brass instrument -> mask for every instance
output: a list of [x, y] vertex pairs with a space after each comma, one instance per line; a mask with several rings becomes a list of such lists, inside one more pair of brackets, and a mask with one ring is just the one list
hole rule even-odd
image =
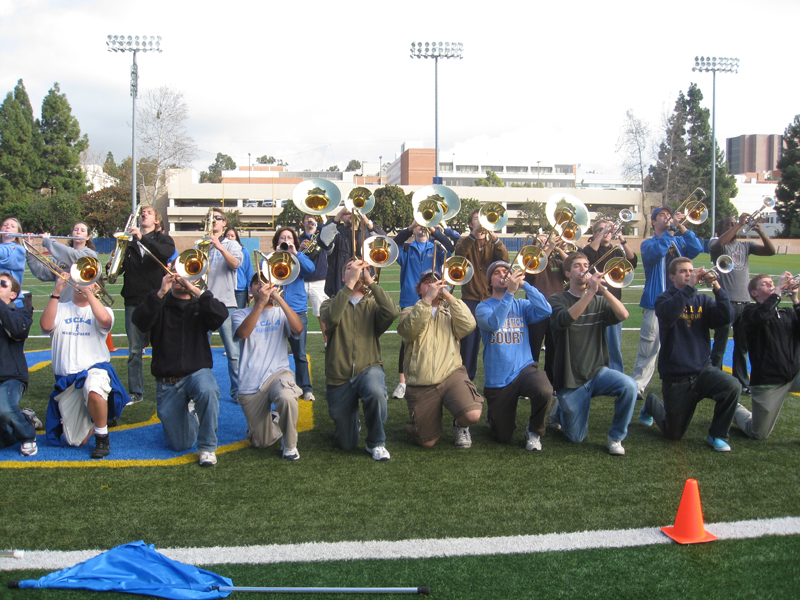
[[292, 193], [292, 201], [299, 210], [305, 214], [324, 215], [331, 213], [339, 207], [341, 200], [341, 193], [337, 186], [329, 180], [318, 178], [303, 181], [296, 185]]
[[567, 194], [554, 194], [547, 202], [545, 206], [545, 212], [551, 227], [550, 237], [555, 233], [568, 242], [576, 242], [589, 225], [589, 212], [585, 204], [575, 197]]
[[128, 245], [133, 238], [129, 230], [138, 224], [138, 220], [141, 215], [143, 205], [139, 204], [134, 212], [129, 216], [123, 229], [113, 234], [116, 239], [116, 246], [113, 252], [107, 268], [107, 281], [112, 284], [115, 283], [120, 273]]
[[634, 275], [634, 270], [632, 265], [627, 259], [616, 257], [609, 260], [606, 264], [603, 273], [603, 279], [609, 285], [616, 288], [623, 288], [628, 286], [633, 281]]
[[377, 235], [369, 237], [364, 241], [362, 255], [363, 253], [363, 260], [372, 266], [378, 268], [387, 267], [394, 263], [397, 259], [399, 252], [397, 244], [392, 240], [386, 236]]
[[[692, 224], [697, 225], [704, 223], [708, 218], [709, 214], [706, 205], [702, 202], [702, 198], [706, 198], [706, 192], [701, 188], [697, 186], [673, 213], [684, 212], [685, 208], [685, 220]], [[692, 199], [698, 191], [701, 195], [701, 199], [695, 200]]]
[[444, 262], [442, 272], [443, 279], [448, 283], [455, 286], [464, 285], [470, 281], [474, 274], [474, 269], [472, 264], [466, 257], [458, 256], [451, 256]]
[[792, 278], [786, 281], [783, 286], [780, 290], [780, 296], [790, 296], [794, 294], [800, 284], [800, 273]]
[[[206, 263], [210, 262], [210, 251], [212, 244], [214, 217], [214, 211], [211, 207], [208, 211], [205, 221], [203, 237], [195, 240], [195, 245], [198, 251], [204, 254]], [[208, 268], [206, 268], [200, 277], [194, 280], [197, 287], [202, 290], [208, 290]]]
[[612, 227], [612, 239], [619, 239], [619, 236], [625, 224], [630, 222], [633, 218], [633, 212], [629, 209], [625, 208], [619, 211], [618, 219], [614, 223]]
[[[548, 261], [548, 257], [544, 255], [543, 249], [538, 243], [536, 237], [532, 235], [528, 235], [523, 242], [523, 245], [517, 253], [511, 264], [510, 272], [518, 270], [522, 270], [527, 274], [537, 274], [543, 271], [547, 267]], [[528, 240], [532, 241], [528, 245]]]
[[731, 256], [723, 254], [719, 256], [714, 266], [704, 274], [703, 281], [710, 286], [718, 279], [720, 275], [730, 273], [734, 268], [734, 262]]
[[317, 223], [317, 227], [314, 233], [310, 237], [310, 238], [301, 242], [299, 252], [306, 255], [310, 254], [316, 250], [319, 242], [320, 226], [322, 223], [322, 219], [321, 215], [315, 214], [315, 216]]
[[762, 206], [757, 210], [748, 216], [746, 223], [742, 229], [742, 233], [746, 234], [753, 230], [758, 223], [765, 215], [763, 214], [765, 210], [769, 210], [775, 207], [776, 203], [775, 199], [766, 195], [762, 201]]
[[370, 212], [374, 208], [375, 202], [374, 196], [367, 188], [358, 186], [352, 189], [345, 200], [345, 206], [351, 214], [355, 215], [357, 213], [362, 217]]
[[415, 221], [424, 227], [429, 228], [443, 225], [445, 221], [457, 215], [461, 207], [461, 201], [455, 192], [447, 186], [435, 184], [421, 188], [414, 193], [412, 200], [412, 205]]
[[107, 307], [111, 307], [114, 303], [114, 299], [103, 286], [101, 267], [98, 259], [88, 256], [80, 257], [67, 271], [51, 259], [32, 246], [28, 241], [23, 238], [21, 244], [27, 252], [54, 274], [62, 279], [75, 290], [82, 292], [81, 288], [97, 283], [98, 287], [91, 293]]
[[[254, 250], [254, 257], [258, 266], [258, 272], [259, 278], [262, 284], [267, 283], [280, 287], [279, 293], [282, 296], [284, 292], [284, 287], [290, 284], [297, 279], [300, 273], [300, 265], [298, 259], [289, 252], [283, 251], [276, 251], [266, 255], [258, 250]], [[277, 301], [273, 300], [273, 305], [278, 307]]]
[[496, 237], [495, 234], [503, 229], [507, 223], [509, 217], [507, 209], [501, 203], [495, 202], [490, 202], [482, 205], [478, 214], [482, 230], [486, 234], [489, 241]]

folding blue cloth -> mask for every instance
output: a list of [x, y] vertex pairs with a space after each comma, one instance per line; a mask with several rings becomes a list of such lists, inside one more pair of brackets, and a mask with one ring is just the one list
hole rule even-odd
[[173, 600], [199, 600], [225, 598], [231, 593], [213, 588], [221, 586], [232, 586], [232, 580], [193, 566], [174, 561], [155, 551], [154, 545], [147, 545], [142, 541], [117, 546], [102, 554], [69, 568], [45, 576], [37, 580], [23, 580], [18, 583], [20, 588], [86, 589], [96, 591], [111, 591], [154, 596]]

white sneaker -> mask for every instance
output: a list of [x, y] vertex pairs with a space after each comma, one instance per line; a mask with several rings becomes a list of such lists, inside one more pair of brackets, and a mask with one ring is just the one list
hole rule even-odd
[[130, 397], [130, 401], [127, 405], [132, 405], [143, 401], [143, 397], [141, 395], [137, 394], [130, 394], [129, 397]]
[[625, 450], [622, 445], [621, 441], [615, 440], [609, 437], [607, 441], [607, 445], [608, 451], [610, 455], [621, 456], [625, 455]]
[[527, 451], [542, 451], [542, 445], [540, 436], [530, 431], [526, 427], [525, 437], [526, 441], [526, 445], [525, 447]]
[[386, 461], [390, 460], [390, 455], [388, 451], [384, 446], [378, 446], [371, 449], [368, 446], [366, 449], [367, 453], [371, 454], [373, 460], [378, 461]]
[[470, 448], [472, 443], [469, 427], [461, 427], [453, 420], [452, 429], [455, 438], [454, 445], [458, 448]]
[[20, 455], [29, 457], [38, 454], [38, 449], [36, 441], [32, 441], [30, 442], [24, 442], [21, 444]]
[[403, 399], [405, 395], [406, 391], [406, 383], [399, 383], [392, 394], [392, 398], [399, 399]]
[[215, 466], [217, 463], [217, 459], [214, 451], [201, 451], [199, 454], [199, 466], [204, 467], [211, 466]]
[[39, 430], [43, 430], [43, 425], [41, 421], [37, 416], [34, 410], [30, 408], [22, 408], [21, 411], [29, 420], [34, 429]]
[[289, 450], [283, 449], [282, 459], [284, 460], [291, 461], [295, 461], [299, 460], [299, 453], [296, 448]]
[[312, 402], [316, 399], [312, 391], [306, 391], [303, 395], [303, 400]]

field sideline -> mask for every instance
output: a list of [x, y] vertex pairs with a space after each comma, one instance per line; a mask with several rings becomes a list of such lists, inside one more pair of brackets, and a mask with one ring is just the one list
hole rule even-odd
[[[772, 437], [762, 443], [747, 439], [734, 427], [731, 432], [732, 453], [721, 456], [701, 443], [712, 412], [708, 402], [701, 403], [684, 441], [672, 443], [634, 419], [625, 446], [629, 454], [620, 458], [609, 457], [603, 448], [611, 413], [610, 399], [599, 399], [593, 404], [589, 435], [583, 444], [571, 444], [550, 431], [543, 439], [544, 451], [534, 456], [521, 449], [526, 407], [521, 405], [517, 437], [512, 445], [495, 444], [482, 422], [473, 428], [473, 447], [465, 452], [453, 448], [450, 429], [433, 450], [412, 446], [402, 428], [407, 413], [404, 401], [390, 400], [386, 442], [393, 460], [374, 464], [362, 449], [349, 454], [332, 448], [332, 428], [324, 397], [324, 351], [320, 335], [308, 336], [315, 393], [315, 429], [299, 435], [300, 462], [291, 465], [279, 460], [277, 451], [246, 448], [221, 455], [218, 467], [200, 470], [196, 465], [122, 469], [0, 469], [2, 513], [0, 548], [66, 552], [104, 549], [140, 539], [168, 549], [201, 549], [204, 567], [229, 577], [239, 586], [432, 586], [432, 598], [683, 598], [689, 596], [732, 598], [796, 597], [800, 584], [800, 537], [795, 526], [800, 513], [800, 406], [795, 397], [787, 401]], [[521, 541], [580, 538], [586, 531], [621, 538], [630, 530], [659, 533], [656, 527], [673, 524], [684, 482], [689, 476], [698, 479], [709, 532], [716, 527], [746, 528], [747, 523], [763, 519], [778, 529], [750, 539], [731, 539], [688, 547], [665, 543], [620, 547], [557, 545], [545, 554], [528, 549]], [[641, 318], [637, 305], [643, 277], [639, 269], [636, 282], [622, 293], [631, 313], [622, 336], [627, 373], [632, 369]], [[447, 540], [475, 540], [478, 551], [451, 556], [393, 557], [391, 549], [403, 546], [422, 552]], [[0, 598], [127, 598], [122, 594], [0, 589]], [[365, 553], [331, 557], [327, 562], [301, 562], [291, 553], [308, 551], [307, 544], [366, 548]], [[34, 374], [23, 402], [43, 414], [53, 375], [45, 368]], [[800, 256], [752, 258], [751, 273], [800, 272]], [[123, 424], [149, 420], [155, 409], [153, 378], [146, 377], [146, 401], [125, 410]], [[385, 335], [382, 342], [389, 393], [396, 385], [397, 335]], [[223, 548], [259, 548], [256, 554], [286, 561], [268, 564], [237, 563]], [[2, 580], [42, 576], [50, 567], [26, 567], [3, 575]], [[25, 287], [35, 293], [39, 310], [51, 288], [27, 277]], [[397, 298], [398, 273], [392, 267], [382, 274], [382, 285]], [[514, 554], [498, 552], [495, 540], [511, 540]], [[47, 339], [30, 339], [28, 348], [48, 348]], [[123, 320], [118, 312], [114, 333], [124, 334]], [[649, 389], [658, 393], [661, 384], [656, 377]], [[310, 330], [319, 330], [315, 318], [309, 317]], [[479, 364], [478, 388], [482, 390], [482, 368]], [[695, 264], [711, 264], [707, 254]], [[125, 380], [124, 360], [119, 375]]]

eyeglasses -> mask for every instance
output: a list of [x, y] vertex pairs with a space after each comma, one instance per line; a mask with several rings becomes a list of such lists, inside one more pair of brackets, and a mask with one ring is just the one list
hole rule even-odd
[[217, 221], [224, 221], [226, 220], [225, 217], [217, 215], [217, 216], [212, 217]]
[[7, 288], [11, 287], [11, 282], [7, 281], [9, 280], [2, 279], [1, 281], [0, 279], [0, 287]]

